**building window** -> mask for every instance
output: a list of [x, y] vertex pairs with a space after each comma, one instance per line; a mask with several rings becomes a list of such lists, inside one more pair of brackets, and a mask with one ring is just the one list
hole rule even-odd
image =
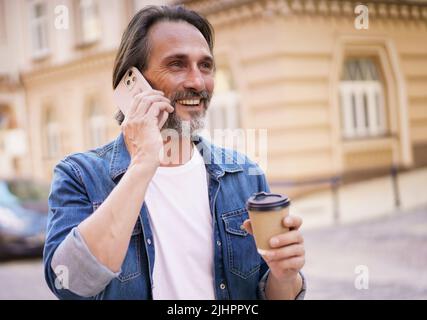
[[168, 1], [166, 0], [158, 0], [154, 1], [150, 0], [130, 0], [133, 13], [136, 13], [143, 8], [148, 5], [154, 5], [152, 4], [158, 5], [162, 5], [167, 4]]
[[89, 109], [87, 122], [88, 142], [90, 148], [98, 147], [103, 144], [107, 142], [107, 133], [106, 120], [101, 108], [98, 103], [94, 100], [90, 100], [89, 105]]
[[241, 151], [243, 151], [243, 145], [245, 138], [241, 129], [239, 97], [237, 92], [234, 87], [231, 75], [228, 69], [218, 68], [215, 75], [215, 91], [212, 97], [206, 116], [205, 129], [199, 133], [205, 138], [220, 146]]
[[0, 0], [0, 44], [6, 43], [7, 37], [6, 23], [5, 6], [5, 2], [4, 0]]
[[5, 130], [12, 129], [16, 127], [16, 124], [13, 118], [13, 114], [11, 108], [7, 106], [4, 106], [0, 105], [0, 131]]
[[215, 129], [235, 129], [240, 128], [240, 118], [239, 101], [237, 92], [234, 90], [231, 75], [227, 70], [217, 69], [215, 77], [215, 93], [212, 98], [207, 115], [207, 129], [213, 134]]
[[54, 158], [60, 155], [61, 149], [61, 133], [60, 126], [56, 118], [55, 112], [50, 108], [48, 108], [46, 114], [45, 128], [46, 150], [46, 154], [48, 158]]
[[45, 57], [49, 53], [48, 32], [48, 23], [47, 4], [42, 1], [32, 1], [30, 7], [30, 29], [32, 48], [32, 54], [33, 58], [37, 59]]
[[77, 33], [78, 45], [86, 45], [91, 44], [95, 42], [99, 39], [100, 33], [100, 21], [99, 19], [97, 2], [94, 0], [77, 0], [77, 18], [78, 24]]
[[386, 134], [386, 125], [385, 102], [384, 90], [379, 71], [373, 59], [369, 58], [352, 58], [345, 61], [343, 72], [340, 84], [340, 92], [343, 135], [344, 138], [360, 138], [378, 136]]
[[131, 0], [132, 8], [133, 13], [135, 13], [142, 9], [146, 4], [144, 2], [146, 1], [136, 0]]

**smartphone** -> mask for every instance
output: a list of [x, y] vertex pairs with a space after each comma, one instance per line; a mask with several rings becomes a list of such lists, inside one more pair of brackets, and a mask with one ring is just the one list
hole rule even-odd
[[[133, 100], [134, 96], [146, 90], [152, 89], [150, 85], [139, 70], [135, 67], [130, 67], [132, 68], [128, 69], [113, 93], [113, 99], [115, 104], [122, 112], [126, 116]], [[164, 111], [160, 114], [159, 121], [159, 128], [164, 127], [163, 126], [166, 121], [168, 116], [168, 112]]]
[[123, 113], [126, 116], [130, 107], [132, 100], [135, 95], [144, 91], [152, 88], [147, 81], [139, 71], [136, 67], [131, 67], [133, 68], [128, 69], [118, 85], [114, 91], [113, 96], [114, 101], [116, 105]]

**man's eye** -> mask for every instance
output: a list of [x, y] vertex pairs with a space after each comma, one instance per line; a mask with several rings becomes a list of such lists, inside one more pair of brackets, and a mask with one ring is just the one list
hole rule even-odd
[[205, 62], [201, 64], [201, 67], [208, 70], [211, 70], [213, 66], [212, 65], [212, 64], [208, 62]]
[[185, 64], [181, 61], [174, 61], [170, 63], [169, 66], [174, 67], [183, 67], [184, 65]]

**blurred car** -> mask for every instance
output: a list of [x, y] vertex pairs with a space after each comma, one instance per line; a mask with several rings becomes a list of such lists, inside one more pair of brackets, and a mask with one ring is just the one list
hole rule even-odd
[[38, 256], [42, 254], [45, 237], [48, 207], [47, 201], [49, 190], [48, 186], [31, 180], [17, 179], [9, 179], [11, 180], [0, 179], [0, 259], [11, 258], [26, 256]]

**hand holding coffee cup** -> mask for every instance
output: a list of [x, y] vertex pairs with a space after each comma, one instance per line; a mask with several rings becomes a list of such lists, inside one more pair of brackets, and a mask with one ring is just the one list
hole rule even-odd
[[246, 205], [248, 210], [250, 219], [246, 220], [243, 225], [246, 230], [254, 236], [256, 245], [260, 254], [269, 266], [273, 279], [280, 282], [285, 282], [292, 281], [299, 278], [298, 273], [305, 263], [305, 252], [302, 235], [299, 229], [302, 224], [302, 218], [289, 214], [290, 201], [288, 197], [278, 194], [263, 192], [259, 192], [249, 198]]

